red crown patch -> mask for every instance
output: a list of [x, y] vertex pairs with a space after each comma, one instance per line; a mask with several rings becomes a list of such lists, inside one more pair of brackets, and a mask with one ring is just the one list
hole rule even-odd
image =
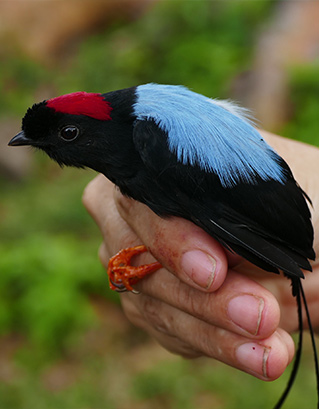
[[47, 106], [53, 109], [58, 112], [75, 115], [83, 115], [91, 117], [100, 120], [111, 120], [111, 114], [112, 108], [109, 102], [105, 100], [101, 94], [97, 93], [75, 92], [50, 99], [46, 102]]

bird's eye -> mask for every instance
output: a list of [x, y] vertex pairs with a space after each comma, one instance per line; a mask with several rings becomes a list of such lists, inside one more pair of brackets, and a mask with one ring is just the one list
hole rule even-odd
[[60, 134], [61, 138], [67, 141], [72, 141], [77, 138], [77, 137], [79, 134], [79, 128], [75, 126], [71, 125], [67, 125], [69, 126], [66, 126], [60, 130]]

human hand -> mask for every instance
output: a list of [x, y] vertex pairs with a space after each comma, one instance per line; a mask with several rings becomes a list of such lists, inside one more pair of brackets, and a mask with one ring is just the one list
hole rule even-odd
[[[140, 291], [140, 296], [128, 293], [120, 295], [124, 310], [129, 319], [136, 325], [146, 330], [170, 351], [189, 357], [205, 355], [219, 360], [264, 380], [272, 380], [281, 375], [293, 357], [294, 345], [289, 333], [297, 329], [296, 301], [292, 296], [289, 281], [284, 277], [264, 272], [241, 258], [225, 251], [214, 239], [190, 222], [177, 218], [161, 219], [142, 204], [123, 197], [105, 177], [100, 174], [87, 188], [84, 195], [84, 203], [102, 231], [104, 239], [100, 252], [101, 261], [107, 268], [108, 259], [121, 248], [144, 243], [165, 268], [140, 281], [135, 287]], [[319, 153], [317, 149], [265, 133], [266, 138], [291, 166], [297, 180], [315, 202], [318, 190], [314, 167], [318, 166]], [[319, 326], [317, 290], [319, 281], [316, 274], [308, 274], [304, 284], [314, 325]], [[314, 215], [314, 225], [318, 224], [318, 215]], [[144, 254], [140, 260], [146, 261]], [[200, 253], [203, 257], [200, 263]]]

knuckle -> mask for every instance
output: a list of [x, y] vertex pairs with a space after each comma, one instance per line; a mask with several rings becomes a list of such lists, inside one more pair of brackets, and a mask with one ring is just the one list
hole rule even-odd
[[202, 352], [199, 351], [190, 346], [189, 344], [184, 342], [180, 342], [179, 350], [178, 352], [183, 358], [190, 359], [194, 359], [203, 356]]
[[99, 175], [89, 182], [87, 186], [86, 186], [82, 195], [82, 201], [84, 205], [89, 211], [92, 210], [92, 211], [99, 208], [99, 202], [102, 200], [107, 200], [110, 196], [110, 192], [114, 185], [100, 173]]
[[132, 299], [131, 294], [121, 294], [120, 297], [124, 313], [128, 320], [134, 325], [138, 327], [146, 330], [148, 325], [144, 318], [135, 304], [137, 302], [138, 298], [134, 295], [134, 299]]
[[84, 189], [82, 196], [82, 202], [83, 204], [89, 212], [89, 213], [94, 214], [97, 210], [99, 206], [99, 200], [96, 200], [98, 195], [101, 190], [99, 185], [101, 184], [102, 179], [102, 175], [98, 175], [98, 176], [91, 180]]
[[212, 317], [216, 316], [216, 306], [213, 300], [214, 296], [210, 293], [205, 293], [194, 288], [186, 284], [176, 286], [173, 297], [176, 303], [176, 305], [183, 306], [185, 310], [188, 314], [206, 322], [212, 321]]
[[143, 307], [143, 315], [148, 323], [157, 331], [171, 336], [173, 335], [174, 321], [172, 315], [167, 312], [165, 314], [161, 314], [161, 310], [160, 303], [151, 298], [146, 296], [144, 300]]
[[187, 343], [182, 340], [172, 336], [160, 333], [156, 333], [152, 335], [154, 335], [159, 343], [166, 349], [172, 353], [175, 354], [182, 356], [184, 358], [188, 359], [192, 359], [197, 358], [203, 355], [201, 352], [196, 350], [191, 346]]
[[[225, 340], [227, 336], [226, 330], [213, 328], [209, 326], [205, 326], [202, 329], [201, 335], [198, 339], [199, 348], [198, 349], [202, 351], [208, 357], [216, 359], [224, 362], [225, 355]], [[230, 352], [229, 345], [226, 349]], [[223, 342], [220, 341], [223, 340]]]
[[93, 203], [92, 198], [93, 189], [95, 181], [95, 179], [91, 181], [90, 181], [86, 187], [85, 188], [82, 195], [82, 201], [83, 205], [87, 208], [91, 207]]
[[99, 259], [102, 265], [106, 268], [107, 268], [110, 256], [109, 252], [107, 250], [105, 243], [103, 242], [100, 246], [98, 252]]

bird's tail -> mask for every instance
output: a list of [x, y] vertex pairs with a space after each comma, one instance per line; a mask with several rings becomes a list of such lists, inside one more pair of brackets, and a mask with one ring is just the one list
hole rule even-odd
[[274, 409], [280, 409], [284, 403], [292, 387], [296, 377], [298, 370], [300, 362], [302, 350], [303, 336], [303, 323], [302, 302], [304, 305], [311, 339], [314, 357], [316, 378], [317, 388], [317, 408], [319, 408], [319, 370], [318, 357], [314, 335], [313, 329], [306, 299], [302, 284], [301, 279], [297, 277], [290, 277], [292, 282], [292, 293], [296, 298], [298, 314], [299, 338], [298, 345], [292, 370], [287, 384], [285, 389], [277, 403], [274, 407]]

